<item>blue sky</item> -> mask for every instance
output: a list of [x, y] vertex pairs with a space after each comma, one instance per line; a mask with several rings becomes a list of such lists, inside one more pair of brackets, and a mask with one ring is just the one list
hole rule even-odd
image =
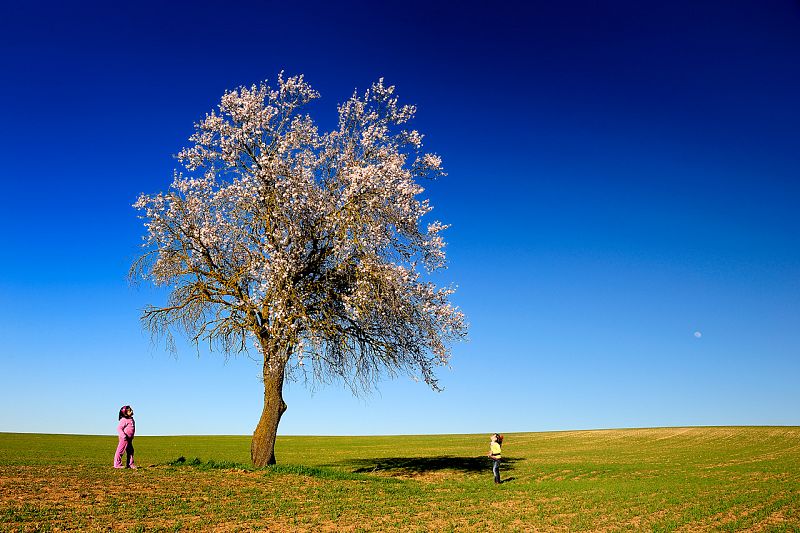
[[449, 269], [439, 277], [460, 287], [454, 298], [471, 322], [470, 341], [454, 347], [452, 367], [439, 372], [445, 391], [437, 394], [406, 378], [384, 381], [373, 396], [358, 399], [337, 385], [308, 390], [301, 382], [288, 385], [280, 434], [358, 434], [457, 433], [689, 425], [800, 424], [800, 219], [800, 6], [788, 0], [749, 2], [521, 2], [493, 8], [477, 3], [377, 5], [373, 3], [256, 3], [225, 7], [197, 3], [165, 7], [155, 3], [4, 6], [0, 15], [0, 101], [4, 102], [0, 132], [3, 244], [0, 251], [0, 431], [113, 434], [119, 405], [133, 404], [141, 434], [246, 434], [252, 432], [261, 410], [260, 364], [246, 357], [229, 359], [184, 345], [176, 358], [151, 343], [137, 320], [143, 306], [164, 300], [164, 292], [126, 284], [127, 271], [144, 233], [132, 205], [139, 193], [164, 191], [194, 122], [215, 106], [225, 89], [301, 72], [323, 96], [311, 110], [322, 125], [333, 123], [336, 104], [382, 76], [419, 109], [416, 125], [426, 135], [427, 147], [441, 154], [450, 175], [426, 186], [437, 217], [447, 223]]

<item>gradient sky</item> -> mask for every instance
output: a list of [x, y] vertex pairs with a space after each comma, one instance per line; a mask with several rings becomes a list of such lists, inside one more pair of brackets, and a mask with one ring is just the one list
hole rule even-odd
[[133, 404], [140, 434], [247, 434], [253, 431], [261, 409], [260, 363], [183, 346], [175, 358], [150, 340], [137, 319], [144, 305], [165, 301], [165, 292], [127, 285], [126, 275], [145, 231], [132, 205], [139, 193], [165, 190], [194, 123], [215, 106], [225, 89], [300, 72], [323, 96], [310, 110], [323, 126], [333, 124], [336, 104], [381, 77], [419, 110], [415, 126], [426, 134], [426, 146], [442, 155], [449, 176], [426, 186], [436, 217], [453, 226], [446, 234], [450, 264], [440, 281], [459, 285], [454, 299], [471, 322], [470, 341], [454, 346], [452, 367], [438, 372], [446, 391], [437, 394], [404, 377], [382, 382], [374, 395], [357, 399], [339, 385], [309, 390], [301, 383], [289, 383], [280, 434], [419, 434], [698, 425], [800, 425], [800, 4], [792, 1], [631, 2], [518, 2], [495, 8], [482, 3], [312, 3], [270, 2], [216, 6], [199, 3], [31, 3], [0, 7], [0, 145], [2, 188], [0, 270], [0, 431], [113, 434], [119, 405]]

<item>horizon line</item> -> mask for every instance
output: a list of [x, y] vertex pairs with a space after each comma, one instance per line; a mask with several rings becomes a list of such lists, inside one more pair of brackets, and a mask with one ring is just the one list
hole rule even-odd
[[[800, 428], [800, 425], [780, 424], [766, 424], [762, 425], [754, 424], [727, 424], [723, 425], [689, 425], [667, 426], [619, 427], [580, 429], [566, 429], [531, 431], [505, 431], [499, 432], [507, 435], [528, 434], [571, 433], [582, 432], [619, 431], [652, 430], [661, 429], [696, 429], [729, 428]], [[491, 434], [496, 432], [488, 431], [486, 432], [449, 433], [408, 433], [386, 434], [341, 434], [337, 435], [329, 434], [278, 434], [277, 437], [315, 437], [319, 438], [404, 437], [465, 436]], [[20, 431], [8, 431], [2, 430], [0, 435], [7, 434], [36, 435], [63, 436], [108, 437], [117, 437], [116, 433], [99, 434], [77, 433], [55, 433]], [[252, 437], [252, 434], [207, 433], [209, 434], [147, 434], [135, 435], [139, 437]]]

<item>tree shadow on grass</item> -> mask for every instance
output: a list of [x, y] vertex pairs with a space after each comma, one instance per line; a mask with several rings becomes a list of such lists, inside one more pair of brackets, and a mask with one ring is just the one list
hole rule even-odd
[[[412, 476], [442, 471], [452, 471], [460, 473], [491, 473], [492, 461], [485, 456], [473, 457], [441, 456], [433, 457], [399, 457], [387, 458], [353, 459], [342, 462], [341, 465], [354, 468], [353, 473], [386, 473], [391, 475]], [[503, 459], [501, 469], [507, 472], [514, 469], [514, 464], [525, 459], [509, 457]]]

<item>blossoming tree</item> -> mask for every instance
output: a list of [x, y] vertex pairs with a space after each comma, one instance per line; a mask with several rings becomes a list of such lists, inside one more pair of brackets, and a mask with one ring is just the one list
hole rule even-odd
[[285, 78], [279, 74], [275, 89], [265, 83], [224, 93], [219, 106], [196, 125], [189, 145], [177, 155], [185, 170], [176, 171], [169, 192], [152, 195], [142, 194], [134, 206], [142, 212], [146, 230], [143, 255], [134, 262], [130, 275], [170, 289], [167, 303], [144, 309], [143, 325], [173, 348], [171, 331], [184, 331], [195, 343], [206, 342], [228, 355], [255, 349], [263, 359], [264, 406], [252, 439], [251, 456], [256, 467], [275, 463], [274, 446], [279, 420], [287, 407], [281, 395], [285, 379], [301, 378], [324, 381], [340, 378], [357, 392], [371, 388], [380, 375], [406, 372], [438, 390], [434, 369], [449, 362], [451, 343], [467, 334], [463, 314], [448, 302], [453, 289], [435, 287], [428, 275], [445, 265], [443, 224], [434, 221], [423, 227], [421, 219], [432, 210], [427, 200], [417, 198], [423, 191], [418, 180], [443, 175], [440, 157], [422, 151], [422, 135], [406, 126], [416, 111], [412, 105], [399, 106], [392, 87], [380, 80], [362, 95], [355, 94], [338, 108], [338, 128], [322, 134], [302, 107], [320, 96], [301, 76]]

